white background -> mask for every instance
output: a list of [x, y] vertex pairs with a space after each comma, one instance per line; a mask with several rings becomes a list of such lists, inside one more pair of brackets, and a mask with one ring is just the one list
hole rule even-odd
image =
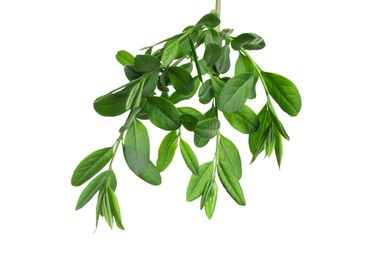
[[[389, 74], [390, 46], [388, 9], [384, 0], [357, 1], [262, 0], [222, 1], [222, 28], [235, 28], [234, 36], [244, 32], [255, 32], [265, 39], [268, 47], [252, 54], [263, 69], [284, 75], [296, 83], [302, 95], [303, 103], [301, 114], [294, 119], [278, 112], [291, 138], [285, 145], [285, 154], [280, 172], [273, 156], [270, 160], [260, 158], [251, 166], [246, 137], [231, 130], [225, 122], [221, 131], [236, 142], [242, 154], [244, 174], [241, 182], [247, 202], [245, 207], [237, 206], [220, 185], [218, 202], [213, 220], [209, 221], [199, 209], [199, 201], [189, 203], [185, 201], [185, 191], [190, 175], [178, 153], [171, 167], [163, 173], [163, 184], [158, 187], [147, 185], [131, 173], [121, 159], [116, 160], [115, 167], [119, 183], [117, 192], [126, 231], [110, 230], [102, 218], [98, 230], [94, 233], [94, 201], [79, 211], [73, 211], [81, 189], [70, 186], [70, 179], [74, 169], [81, 159], [94, 150], [112, 145], [125, 118], [102, 118], [94, 112], [92, 105], [95, 98], [126, 82], [121, 66], [115, 59], [116, 51], [125, 49], [135, 54], [141, 48], [177, 33], [214, 8], [213, 0], [118, 1], [65, 1], [0, 1], [0, 14], [1, 160], [0, 217], [1, 259], [281, 259], [390, 259], [390, 224], [389, 115]], [[165, 133], [149, 124], [152, 146], [152, 159], [156, 159], [157, 147]], [[195, 149], [201, 163], [211, 160], [214, 148], [211, 143], [206, 151]], [[255, 109], [259, 109], [265, 100], [260, 99], [250, 104]], [[200, 105], [199, 109], [205, 111], [208, 107]]]

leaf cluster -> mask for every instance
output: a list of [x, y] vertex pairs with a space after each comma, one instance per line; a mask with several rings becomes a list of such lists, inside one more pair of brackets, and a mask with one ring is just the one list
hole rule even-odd
[[[179, 147], [180, 153], [191, 175], [186, 194], [187, 202], [200, 198], [200, 208], [205, 210], [207, 217], [211, 219], [215, 209], [218, 193], [218, 180], [236, 203], [240, 205], [246, 205], [244, 194], [240, 182], [242, 175], [242, 166], [240, 154], [235, 144], [220, 132], [221, 123], [218, 117], [222, 114], [230, 125], [240, 133], [248, 135], [248, 146], [253, 156], [251, 163], [264, 151], [266, 157], [270, 157], [275, 150], [277, 162], [280, 168], [283, 154], [283, 138], [289, 141], [289, 136], [277, 115], [273, 105], [273, 101], [286, 113], [291, 116], [297, 116], [301, 108], [301, 99], [298, 89], [289, 79], [277, 74], [261, 70], [258, 64], [253, 60], [248, 51], [263, 49], [266, 45], [262, 37], [253, 33], [244, 33], [234, 37], [230, 28], [218, 32], [215, 28], [221, 22], [214, 12], [204, 15], [195, 25], [186, 27], [182, 32], [152, 45], [141, 49], [142, 53], [135, 56], [124, 50], [118, 51], [116, 58], [123, 67], [124, 73], [129, 82], [96, 99], [93, 105], [98, 114], [107, 117], [114, 117], [127, 113], [127, 118], [119, 130], [120, 135], [113, 146], [95, 151], [82, 160], [73, 173], [71, 183], [75, 186], [80, 186], [90, 181], [83, 190], [76, 205], [76, 211], [86, 205], [97, 193], [96, 218], [96, 227], [100, 216], [104, 217], [108, 224], [112, 229], [114, 221], [119, 228], [123, 229], [118, 201], [115, 192], [117, 184], [113, 166], [113, 161], [120, 146], [130, 171], [144, 181], [153, 185], [161, 185], [161, 173], [169, 167]], [[158, 159], [154, 163], [150, 158], [150, 144], [148, 131], [142, 121], [148, 120], [155, 126], [167, 132], [158, 149]], [[211, 140], [215, 140], [215, 154], [211, 161], [200, 164], [191, 145], [201, 148], [206, 146]], [[256, 98], [259, 84], [263, 89], [268, 101], [257, 114], [246, 104], [247, 100]], [[208, 105], [210, 110], [203, 114], [195, 108], [180, 105], [181, 101], [190, 99], [196, 96], [201, 104]], [[183, 139], [182, 131], [190, 131], [193, 137], [192, 142]], [[233, 51], [238, 52], [238, 58], [232, 62], [229, 54]], [[235, 73], [231, 76], [225, 75], [233, 68]], [[200, 45], [205, 50], [202, 54], [198, 52]], [[107, 164], [109, 169], [102, 170]]]

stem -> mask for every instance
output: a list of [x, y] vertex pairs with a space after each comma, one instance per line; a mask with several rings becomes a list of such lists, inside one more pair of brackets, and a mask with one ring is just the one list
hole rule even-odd
[[122, 132], [116, 141], [114, 145], [114, 149], [112, 158], [109, 165], [109, 170], [112, 171], [112, 165], [114, 160], [119, 146], [121, 141], [123, 138], [123, 134]]
[[[221, 0], [216, 0], [215, 10], [219, 18], [221, 17]], [[221, 31], [220, 29], [220, 25], [218, 25], [215, 29], [219, 32]]]

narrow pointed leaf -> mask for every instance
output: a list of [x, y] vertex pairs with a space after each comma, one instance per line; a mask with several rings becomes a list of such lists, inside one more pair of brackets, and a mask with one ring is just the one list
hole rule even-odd
[[198, 198], [202, 195], [207, 183], [211, 178], [213, 171], [213, 161], [202, 164], [200, 167], [199, 176], [195, 175], [191, 175], [191, 178], [188, 184], [187, 190], [186, 193], [186, 200], [190, 202]]
[[270, 112], [269, 114], [272, 121], [277, 130], [286, 140], [290, 140], [289, 136], [286, 131], [284, 127], [276, 115], [274, 111], [270, 110]]
[[218, 149], [219, 153], [218, 154], [218, 162], [223, 165], [226, 169], [229, 169], [229, 172], [235, 176], [237, 180], [240, 180], [242, 175], [242, 169], [241, 158], [238, 150], [232, 141], [231, 141], [227, 138], [221, 135], [220, 134], [220, 139]]
[[77, 202], [76, 209], [77, 210], [81, 209], [81, 208], [89, 202], [105, 183], [110, 173], [109, 171], [105, 171], [94, 178], [85, 188], [82, 192]]
[[114, 191], [110, 188], [108, 188], [108, 191], [107, 191], [110, 202], [111, 211], [112, 213], [118, 228], [124, 230], [124, 225], [123, 227], [121, 216], [118, 200], [116, 195]]
[[219, 78], [217, 77], [212, 76], [211, 79], [211, 81], [213, 89], [217, 96], [219, 95], [222, 89], [226, 83], [227, 82], [225, 82]]
[[220, 127], [220, 123], [218, 119], [216, 118], [208, 118], [210, 119], [206, 119], [199, 122], [198, 123], [196, 127], [193, 131], [196, 134], [201, 137], [205, 139], [211, 139], [217, 134]]
[[264, 80], [268, 90], [272, 97], [284, 112], [285, 112], [291, 116], [297, 116], [301, 108], [302, 103], [300, 94], [295, 84], [288, 79], [280, 75], [274, 73], [266, 72], [262, 72], [262, 76]]
[[175, 58], [176, 59], [179, 53], [180, 49], [179, 41], [177, 40], [173, 40], [175, 41], [168, 41], [165, 45], [161, 59], [162, 65], [165, 67], [169, 66], [172, 62]]
[[74, 172], [71, 179], [71, 184], [74, 186], [79, 186], [83, 184], [90, 179], [96, 174], [111, 160], [113, 153], [113, 147], [108, 147], [96, 151], [90, 154], [79, 163]]
[[161, 172], [165, 170], [169, 165], [173, 159], [176, 150], [178, 145], [178, 136], [176, 131], [172, 131], [166, 135], [162, 141], [158, 151], [158, 157], [156, 165], [159, 171]]
[[264, 149], [264, 145], [267, 135], [267, 128], [268, 130], [271, 122], [267, 105], [265, 105], [259, 113], [258, 115], [259, 123], [259, 128], [256, 132], [249, 135], [249, 144], [250, 150], [253, 156], [251, 162], [252, 163], [254, 162], [257, 157]]
[[170, 81], [172, 85], [178, 93], [182, 94], [183, 95], [188, 95], [195, 89], [194, 80], [190, 74], [184, 69], [180, 67], [171, 67], [169, 68], [168, 69], [168, 73]]
[[270, 157], [272, 154], [274, 150], [275, 146], [274, 126], [275, 125], [271, 124], [269, 130], [267, 132], [267, 137], [265, 143], [265, 155], [268, 157]]
[[240, 184], [236, 177], [231, 173], [230, 169], [227, 168], [228, 166], [222, 163], [218, 163], [218, 174], [219, 178], [225, 189], [234, 200], [240, 205], [244, 205], [246, 204], [243, 192]]
[[283, 142], [282, 135], [278, 132], [276, 132], [275, 135], [275, 152], [277, 160], [277, 162], [280, 169], [281, 165], [283, 154]]
[[201, 70], [198, 59], [197, 53], [195, 48], [194, 45], [193, 40], [192, 42], [191, 37], [189, 37], [189, 44], [191, 49], [193, 61], [194, 61], [198, 75], [199, 78], [201, 82], [203, 82]]
[[256, 70], [255, 71], [255, 67], [252, 61], [246, 56], [243, 53], [239, 52], [239, 55], [236, 62], [235, 67], [235, 75], [238, 75], [244, 73], [250, 73], [254, 74]]
[[109, 177], [110, 181], [110, 185], [109, 185], [112, 190], [115, 191], [117, 186], [117, 180], [115, 174], [113, 170], [110, 170], [110, 175]]
[[216, 205], [216, 203], [218, 195], [218, 187], [215, 181], [213, 184], [207, 198], [206, 197], [205, 207], [206, 217], [207, 215], [208, 219], [211, 219], [214, 213]]
[[117, 55], [116, 53], [116, 58], [118, 62], [124, 66], [128, 64], [134, 64], [134, 56], [130, 53], [124, 50], [120, 50], [122, 51], [118, 51]]
[[148, 99], [147, 108], [149, 119], [153, 124], [162, 129], [170, 131], [177, 130], [181, 125], [181, 116], [179, 112], [175, 106], [169, 101], [163, 98], [159, 97], [152, 97]]
[[154, 165], [150, 160], [147, 168], [146, 171], [138, 175], [137, 176], [146, 182], [152, 185], [160, 185], [162, 182], [161, 176], [159, 171], [155, 165]]
[[238, 51], [242, 48], [248, 50], [257, 50], [261, 49], [265, 47], [265, 43], [263, 39], [259, 35], [252, 33], [244, 33], [240, 35], [236, 37], [235, 37], [231, 43], [231, 45], [233, 49]]
[[99, 191], [98, 198], [95, 211], [96, 216], [95, 219], [95, 225], [97, 229], [98, 225], [100, 215], [102, 215], [102, 207], [104, 194], [105, 190], [103, 189], [102, 189]]
[[137, 55], [134, 60], [134, 67], [136, 71], [144, 73], [145, 72], [149, 72], [154, 70], [160, 67], [160, 60], [152, 55], [146, 55], [148, 54], [144, 55]]
[[102, 208], [102, 213], [107, 223], [112, 230], [113, 227], [113, 215], [111, 210], [110, 199], [107, 190], [106, 189], [103, 195]]
[[259, 121], [257, 116], [250, 107], [249, 107], [245, 105], [244, 104], [241, 110], [233, 113], [224, 113], [224, 116], [231, 126], [242, 133], [247, 134], [253, 133], [256, 132], [259, 127]]
[[150, 150], [150, 146], [148, 133], [146, 128], [140, 121], [136, 119], [130, 126], [125, 136], [123, 148], [125, 159], [129, 167], [134, 173], [138, 175], [142, 173], [146, 170], [149, 163]]
[[159, 71], [157, 70], [153, 72], [151, 72], [151, 73], [145, 80], [142, 91], [142, 97], [146, 98], [152, 95], [154, 91], [157, 86], [158, 81], [159, 77]]
[[185, 162], [187, 166], [191, 171], [194, 175], [199, 175], [199, 163], [195, 154], [189, 144], [182, 139], [180, 139], [180, 147], [181, 153]]

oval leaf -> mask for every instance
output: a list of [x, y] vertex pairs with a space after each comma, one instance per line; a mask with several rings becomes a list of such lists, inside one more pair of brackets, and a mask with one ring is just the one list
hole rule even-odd
[[154, 55], [149, 55], [145, 54], [147, 55], [137, 55], [134, 60], [134, 69], [139, 72], [141, 72], [143, 73], [152, 71], [160, 67], [160, 63], [159, 59], [153, 56]]
[[208, 181], [211, 179], [213, 171], [213, 165], [214, 167], [213, 161], [202, 164], [200, 167], [199, 176], [193, 175], [192, 175], [187, 188], [186, 195], [186, 200], [190, 202], [198, 198], [202, 195]]
[[127, 131], [124, 141], [123, 150], [125, 159], [130, 169], [137, 175], [145, 172], [149, 163], [150, 150], [150, 146], [148, 133], [146, 128], [139, 120], [135, 119]]
[[240, 205], [244, 205], [246, 204], [242, 189], [240, 184], [236, 177], [230, 172], [226, 165], [219, 163], [218, 164], [218, 174], [219, 178], [225, 189], [234, 200]]
[[166, 67], [170, 65], [174, 59], [176, 59], [179, 53], [180, 49], [179, 41], [177, 40], [173, 40], [175, 41], [169, 41], [165, 44], [162, 57], [161, 56], [161, 61], [163, 66]]
[[207, 104], [214, 98], [215, 94], [215, 92], [212, 86], [211, 80], [209, 79], [205, 81], [199, 89], [198, 95], [199, 97], [199, 102], [203, 104]]
[[158, 151], [158, 157], [156, 165], [159, 171], [161, 172], [165, 170], [169, 165], [171, 162], [173, 158], [178, 145], [178, 136], [175, 130], [166, 135], [162, 141]]
[[110, 188], [108, 188], [108, 191], [107, 191], [110, 202], [111, 211], [112, 213], [118, 228], [124, 230], [124, 227], [122, 223], [121, 215], [119, 205], [115, 192]]
[[106, 95], [100, 97], [95, 100], [93, 105], [95, 110], [99, 115], [111, 117], [117, 116], [122, 114], [126, 112], [128, 109], [126, 109], [126, 102], [128, 97], [128, 93], [116, 93], [112, 94]]
[[208, 66], [210, 67], [214, 65], [220, 57], [222, 53], [222, 49], [218, 44], [214, 43], [210, 43], [206, 45], [206, 46], [203, 58]]
[[217, 134], [220, 127], [220, 123], [218, 119], [216, 118], [208, 118], [210, 119], [206, 119], [199, 122], [198, 123], [196, 127], [193, 131], [198, 136], [208, 140], [213, 138]]
[[190, 74], [184, 69], [180, 67], [171, 67], [169, 68], [168, 69], [168, 73], [170, 81], [173, 87], [174, 87], [177, 92], [183, 95], [189, 95], [193, 91], [195, 87], [194, 80]]
[[236, 37], [235, 37], [231, 43], [231, 45], [233, 49], [238, 51], [242, 48], [248, 50], [257, 50], [261, 49], [265, 47], [265, 43], [263, 39], [263, 38], [256, 34], [252, 33], [244, 33], [240, 35]]
[[244, 104], [241, 110], [233, 113], [224, 113], [224, 116], [229, 123], [230, 123], [232, 127], [241, 132], [241, 133], [248, 134], [256, 132], [259, 127], [259, 121], [257, 116], [253, 110], [249, 107], [245, 105]]
[[215, 27], [219, 25], [220, 24], [220, 20], [217, 15], [213, 13], [211, 13], [204, 15], [196, 24], [197, 27], [205, 26], [210, 27]]
[[280, 75], [274, 73], [266, 72], [262, 72], [262, 76], [264, 80], [268, 90], [272, 97], [278, 104], [282, 110], [291, 116], [297, 116], [301, 108], [302, 103], [300, 94], [295, 84], [288, 79]]
[[128, 64], [134, 64], [134, 56], [128, 52], [124, 50], [121, 50], [116, 54], [116, 58], [118, 62], [124, 66]]
[[223, 165], [226, 169], [229, 169], [229, 172], [233, 174], [237, 179], [238, 180], [240, 180], [242, 175], [242, 168], [240, 155], [238, 150], [232, 141], [231, 141], [227, 138], [221, 135], [220, 134], [220, 139], [218, 147], [219, 151], [218, 158], [218, 162]]
[[208, 194], [206, 199], [205, 200], [205, 208], [206, 216], [210, 219], [212, 218], [216, 205], [217, 198], [218, 194], [218, 187], [216, 182], [214, 181], [209, 193]]
[[100, 189], [105, 183], [107, 179], [110, 174], [110, 171], [105, 171], [94, 178], [85, 188], [82, 192], [77, 202], [76, 209], [77, 210], [81, 209], [81, 208], [89, 202]]
[[108, 147], [96, 151], [90, 154], [79, 163], [74, 172], [72, 176], [71, 183], [74, 186], [79, 186], [83, 184], [90, 179], [97, 173], [111, 160], [113, 153], [113, 147]]
[[277, 160], [277, 162], [280, 169], [281, 166], [282, 159], [283, 153], [283, 142], [282, 135], [278, 132], [276, 133], [275, 134], [275, 152]]
[[195, 154], [191, 148], [188, 143], [181, 139], [180, 140], [180, 147], [181, 153], [185, 162], [187, 166], [191, 171], [194, 175], [199, 175], [199, 163]]
[[162, 129], [170, 131], [177, 130], [181, 125], [181, 115], [177, 109], [172, 103], [165, 99], [160, 97], [152, 97], [148, 99], [147, 108], [147, 112], [150, 120], [153, 124]]
[[146, 171], [138, 175], [135, 176], [137, 176], [146, 182], [152, 185], [160, 185], [162, 182], [161, 176], [159, 171], [155, 165], [154, 165], [150, 160], [147, 168]]
[[219, 74], [224, 74], [228, 72], [230, 68], [230, 47], [227, 45], [225, 45], [222, 49], [221, 55], [220, 57], [215, 64], [215, 68]]
[[232, 113], [240, 110], [245, 103], [249, 96], [252, 90], [254, 78], [253, 74], [249, 73], [244, 73], [236, 76], [228, 80], [225, 85], [222, 89], [218, 97], [219, 110], [226, 113]]

